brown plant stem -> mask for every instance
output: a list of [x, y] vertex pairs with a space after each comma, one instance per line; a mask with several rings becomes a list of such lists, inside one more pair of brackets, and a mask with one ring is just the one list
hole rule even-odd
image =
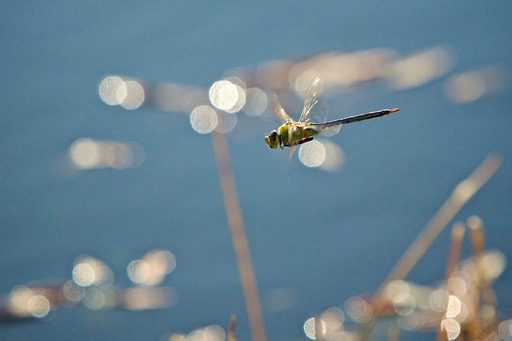
[[224, 203], [239, 272], [247, 312], [253, 341], [266, 341], [266, 337], [262, 312], [258, 294], [257, 286], [248, 244], [243, 224], [243, 220], [239, 203], [236, 192], [236, 188], [230, 163], [229, 150], [225, 134], [213, 132], [212, 137], [213, 146]]
[[[460, 261], [460, 257], [462, 248], [462, 244], [465, 233], [465, 226], [461, 223], [455, 223], [452, 229], [451, 239], [445, 272], [445, 277], [444, 281], [446, 290], [449, 290], [448, 286], [448, 282], [451, 276], [456, 269]], [[447, 340], [446, 333], [438, 327], [437, 333], [436, 340], [441, 341]], [[445, 315], [445, 312], [439, 314], [439, 327]]]

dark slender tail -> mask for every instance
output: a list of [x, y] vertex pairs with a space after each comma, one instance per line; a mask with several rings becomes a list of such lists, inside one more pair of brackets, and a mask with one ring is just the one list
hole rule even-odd
[[391, 114], [392, 113], [399, 111], [398, 107], [393, 109], [386, 109], [378, 111], [361, 114], [348, 117], [338, 120], [341, 124], [345, 124], [357, 122], [365, 120], [379, 117]]
[[398, 107], [393, 109], [386, 109], [378, 111], [361, 114], [347, 117], [342, 119], [335, 120], [324, 123], [319, 123], [317, 124], [313, 123], [310, 125], [314, 126], [331, 125], [329, 126], [335, 125], [352, 123], [370, 119], [388, 115], [395, 112], [399, 111]]

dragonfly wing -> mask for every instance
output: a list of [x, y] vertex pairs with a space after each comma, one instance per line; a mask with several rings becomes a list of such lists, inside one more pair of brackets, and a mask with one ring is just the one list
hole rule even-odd
[[328, 110], [325, 98], [321, 95], [321, 91], [320, 78], [317, 77], [308, 87], [304, 95], [304, 106], [300, 117], [299, 122], [325, 122]]
[[333, 121], [322, 123], [313, 123], [310, 125], [312, 129], [319, 131], [320, 131], [320, 135], [326, 137], [330, 137], [335, 135], [339, 133], [340, 130], [343, 123], [339, 121], [341, 120], [335, 120], [337, 121]]
[[290, 124], [294, 122], [288, 114], [284, 110], [279, 102], [277, 95], [274, 95], [274, 99], [273, 108], [275, 114], [282, 122], [286, 123], [290, 123]]
[[289, 148], [289, 159], [291, 159], [297, 147], [296, 145]]
[[324, 136], [325, 137], [330, 137], [335, 135], [339, 133], [340, 130], [342, 125], [340, 124], [338, 125], [326, 125], [321, 131], [320, 135]]

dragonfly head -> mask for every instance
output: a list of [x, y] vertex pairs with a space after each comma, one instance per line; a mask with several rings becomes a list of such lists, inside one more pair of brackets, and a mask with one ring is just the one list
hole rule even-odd
[[265, 140], [267, 144], [270, 148], [275, 149], [278, 147], [279, 143], [278, 134], [276, 130], [274, 130], [269, 134], [265, 136]]

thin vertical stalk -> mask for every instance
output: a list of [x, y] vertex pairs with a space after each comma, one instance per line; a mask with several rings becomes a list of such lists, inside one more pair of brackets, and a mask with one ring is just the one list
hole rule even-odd
[[250, 256], [249, 247], [244, 229], [243, 220], [239, 203], [236, 192], [235, 182], [230, 163], [229, 150], [225, 134], [213, 132], [212, 137], [213, 146], [226, 213], [230, 230], [242, 287], [253, 341], [266, 341], [265, 331], [263, 318], [252, 261]]
[[[444, 281], [446, 289], [449, 291], [448, 282], [453, 273], [457, 268], [460, 261], [460, 257], [462, 248], [462, 244], [465, 233], [465, 226], [461, 223], [455, 223], [452, 229], [451, 239], [445, 272], [445, 277]], [[436, 338], [437, 341], [443, 341], [447, 340], [446, 333], [442, 330], [438, 328]], [[445, 312], [439, 314], [439, 324], [440, 326], [445, 314]]]
[[460, 260], [463, 239], [465, 234], [465, 226], [461, 223], [455, 223], [452, 229], [451, 239], [450, 244], [446, 267], [445, 272], [445, 285], [448, 281], [453, 272], [456, 270]]
[[477, 310], [474, 319], [474, 327], [471, 331], [471, 335], [474, 340], [481, 339], [484, 332], [491, 325], [496, 322], [497, 315], [496, 298], [492, 283], [487, 276], [484, 262], [485, 250], [485, 230], [482, 220], [476, 216], [470, 216], [467, 221], [469, 236], [472, 248], [473, 256], [476, 272], [475, 277], [476, 289], [474, 300], [476, 307], [486, 306], [488, 309], [492, 309], [492, 314], [487, 313], [486, 315], [482, 314], [482, 309]]
[[234, 315], [231, 316], [229, 331], [228, 334], [227, 341], [236, 341], [235, 338], [236, 317], [235, 315]]

